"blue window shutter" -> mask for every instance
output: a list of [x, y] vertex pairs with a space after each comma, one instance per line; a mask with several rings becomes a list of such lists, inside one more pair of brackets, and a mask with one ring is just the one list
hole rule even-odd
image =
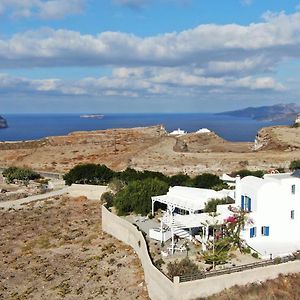
[[241, 196], [241, 207], [244, 211], [245, 201], [245, 200], [244, 196]]
[[254, 236], [254, 227], [250, 228], [250, 238], [253, 238]]
[[266, 226], [265, 229], [265, 236], [269, 236], [269, 226]]
[[251, 208], [251, 201], [252, 203], [251, 198], [248, 197], [248, 211], [251, 212], [252, 208], [251, 210], [252, 206]]

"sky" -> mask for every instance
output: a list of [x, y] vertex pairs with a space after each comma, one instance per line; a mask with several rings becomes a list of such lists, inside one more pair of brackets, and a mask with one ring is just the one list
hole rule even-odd
[[87, 0], [0, 0], [0, 113], [122, 113], [127, 112], [160, 113], [214, 112], [282, 103], [300, 103], [300, 1], [284, 0]]

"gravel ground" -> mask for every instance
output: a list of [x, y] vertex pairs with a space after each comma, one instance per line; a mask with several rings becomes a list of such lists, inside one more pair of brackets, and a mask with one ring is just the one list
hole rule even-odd
[[111, 299], [149, 299], [145, 285], [143, 272], [138, 258], [128, 246], [101, 232], [101, 210], [99, 202], [87, 200], [83, 197], [71, 198], [60, 196], [41, 202], [34, 202], [26, 205], [20, 210], [0, 211], [0, 299]]

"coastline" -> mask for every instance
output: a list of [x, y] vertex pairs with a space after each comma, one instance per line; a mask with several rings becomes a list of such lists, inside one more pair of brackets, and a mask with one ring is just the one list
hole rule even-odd
[[175, 114], [169, 114], [105, 114], [104, 119], [86, 118], [80, 118], [80, 114], [44, 114], [6, 115], [10, 125], [8, 129], [0, 132], [0, 140], [5, 141], [30, 141], [42, 139], [51, 136], [64, 136], [73, 132], [82, 131], [103, 130], [154, 126], [157, 124], [163, 124], [169, 133], [170, 132], [179, 128], [188, 132], [195, 132], [201, 128], [207, 128], [225, 139], [230, 141], [253, 142], [257, 133], [260, 128], [277, 125], [287, 125], [289, 122], [259, 122], [251, 119], [225, 116], [219, 116], [215, 114], [209, 113]]
[[[233, 142], [225, 140], [214, 132], [200, 133], [191, 133], [180, 136], [169, 135], [161, 125], [144, 127], [86, 131], [79, 131], [63, 136], [51, 136], [44, 139], [22, 142], [0, 142], [0, 166], [6, 166], [13, 165], [30, 167], [36, 170], [63, 173], [77, 165], [87, 163], [104, 164], [116, 171], [120, 171], [129, 167], [139, 170], [147, 170], [158, 171], [168, 175], [183, 173], [194, 176], [204, 172], [217, 174], [228, 173], [246, 168], [252, 170], [276, 168], [288, 168], [291, 161], [300, 156], [300, 129], [281, 126], [264, 128], [260, 133], [260, 139], [255, 142]], [[261, 145], [257, 151], [254, 146]]]
[[8, 125], [7, 120], [0, 115], [0, 129], [4, 129], [8, 128]]

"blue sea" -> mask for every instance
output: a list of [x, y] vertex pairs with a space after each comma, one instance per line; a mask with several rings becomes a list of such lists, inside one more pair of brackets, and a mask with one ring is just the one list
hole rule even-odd
[[205, 113], [194, 113], [192, 114], [105, 114], [104, 119], [80, 118], [80, 114], [7, 114], [2, 115], [8, 122], [9, 128], [0, 130], [0, 141], [11, 141], [30, 140], [37, 139], [49, 136], [65, 135], [74, 131], [100, 130], [112, 128], [125, 128], [163, 124], [168, 131], [172, 131], [178, 128], [182, 129], [188, 132], [194, 132], [203, 127], [208, 128], [227, 140], [232, 141], [253, 141], [258, 130], [262, 127], [277, 125], [285, 125], [290, 124], [290, 121], [272, 122], [266, 122], [256, 121], [251, 119]]

